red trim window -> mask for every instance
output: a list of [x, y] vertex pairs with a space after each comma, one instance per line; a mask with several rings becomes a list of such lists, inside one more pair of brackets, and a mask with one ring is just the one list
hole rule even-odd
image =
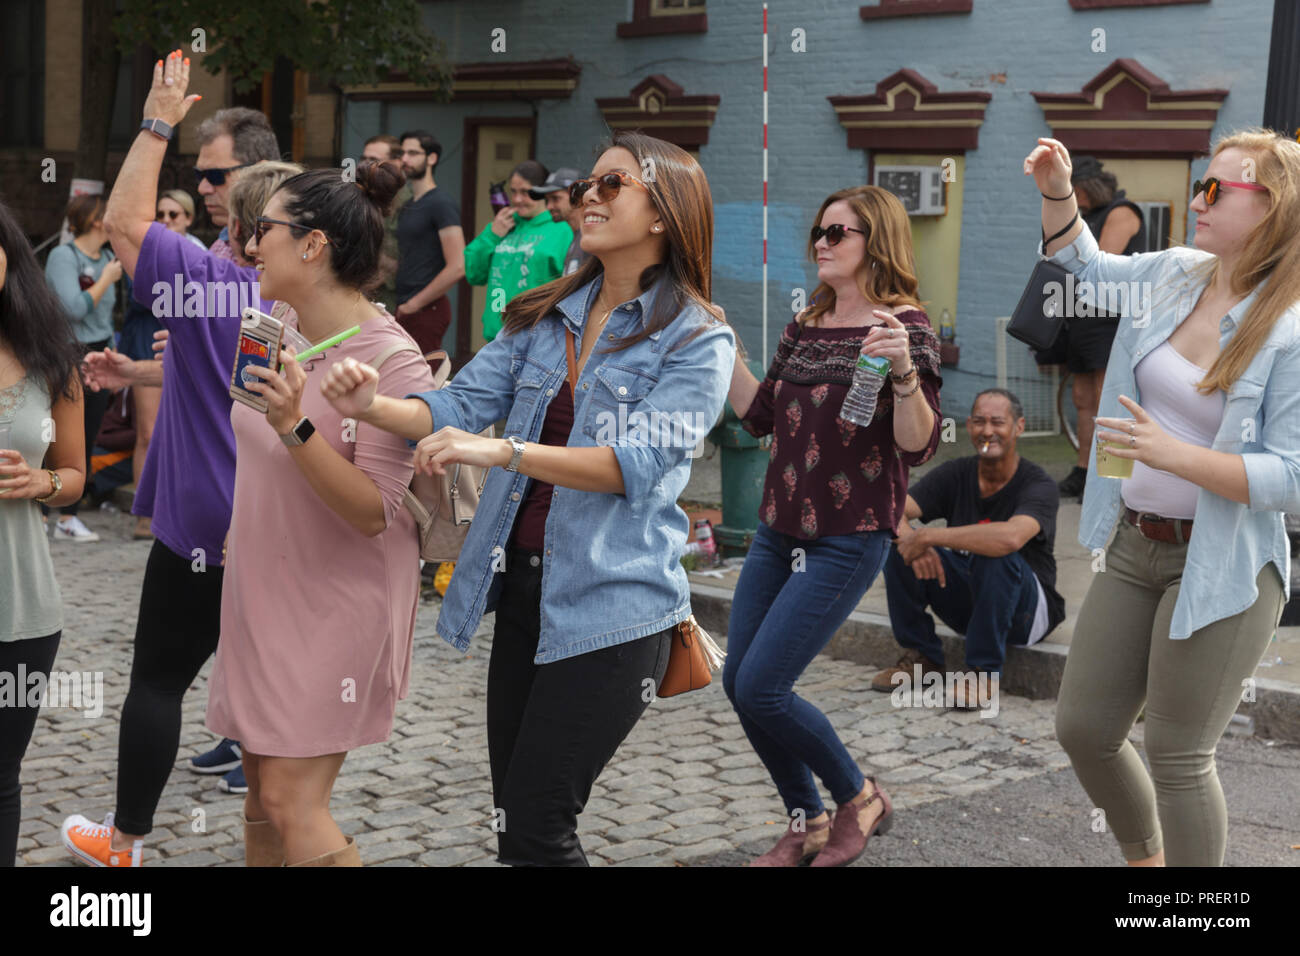
[[632, 20], [617, 25], [617, 36], [630, 37], [685, 33], [702, 33], [707, 31], [706, 0], [633, 0]]

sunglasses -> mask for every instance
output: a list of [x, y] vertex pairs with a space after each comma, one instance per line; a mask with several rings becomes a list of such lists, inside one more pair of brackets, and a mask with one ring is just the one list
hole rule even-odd
[[165, 218], [175, 221], [182, 212], [179, 210], [169, 210], [167, 211], [161, 210], [156, 211], [156, 220], [161, 221]]
[[[271, 225], [280, 225], [309, 232], [315, 230], [313, 226], [258, 216], [255, 222], [254, 236], [259, 245]], [[328, 238], [324, 240], [328, 244]]]
[[837, 223], [825, 228], [814, 226], [811, 231], [811, 240], [814, 245], [824, 237], [830, 247], [835, 246], [845, 237], [845, 233], [850, 231], [866, 236], [866, 231]]
[[597, 190], [597, 202], [607, 202], [616, 197], [623, 185], [636, 185], [650, 193], [647, 185], [635, 177], [623, 172], [610, 172], [594, 178], [576, 181], [569, 186], [570, 203], [575, 206], [581, 203], [584, 195], [594, 186]]
[[1204, 192], [1206, 205], [1213, 206], [1219, 197], [1219, 191], [1222, 186], [1258, 191], [1267, 191], [1266, 187], [1257, 184], [1232, 181], [1225, 181], [1214, 177], [1210, 177], [1203, 181], [1198, 180], [1194, 182], [1192, 196], [1193, 200], [1199, 193]]
[[197, 167], [192, 168], [196, 184], [200, 184], [205, 178], [213, 187], [219, 187], [225, 184], [228, 174], [246, 167], [247, 163], [225, 168], [201, 169]]

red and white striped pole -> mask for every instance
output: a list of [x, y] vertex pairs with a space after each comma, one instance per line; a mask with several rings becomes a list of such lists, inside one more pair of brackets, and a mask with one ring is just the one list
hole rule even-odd
[[762, 304], [761, 310], [762, 328], [762, 365], [768, 362], [768, 320], [767, 316], [768, 302], [768, 154], [768, 43], [767, 4], [763, 3], [763, 83], [762, 106], [763, 138], [762, 155], [763, 192], [762, 205]]

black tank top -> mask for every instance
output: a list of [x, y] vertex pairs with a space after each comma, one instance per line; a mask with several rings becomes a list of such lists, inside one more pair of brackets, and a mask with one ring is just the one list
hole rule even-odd
[[1130, 255], [1146, 251], [1145, 223], [1141, 209], [1131, 201], [1126, 200], [1124, 190], [1118, 190], [1110, 204], [1081, 215], [1095, 239], [1099, 240], [1106, 220], [1110, 213], [1117, 208], [1123, 206], [1130, 208], [1138, 217], [1140, 226], [1123, 251], [1122, 255]]

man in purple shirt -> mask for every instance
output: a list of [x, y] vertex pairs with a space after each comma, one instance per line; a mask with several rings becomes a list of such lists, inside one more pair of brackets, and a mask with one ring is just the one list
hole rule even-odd
[[[151, 309], [170, 333], [160, 409], [133, 512], [152, 515], [155, 541], [145, 570], [130, 683], [119, 736], [117, 808], [100, 826], [76, 813], [61, 828], [65, 847], [88, 864], [106, 866], [140, 866], [142, 838], [152, 830], [153, 815], [178, 751], [182, 696], [215, 648], [219, 634], [223, 543], [230, 522], [235, 468], [235, 444], [230, 422], [229, 379], [244, 305], [270, 311], [271, 303], [259, 298], [256, 271], [242, 258], [242, 247], [265, 200], [291, 171], [246, 170], [261, 159], [278, 159], [278, 148], [264, 117], [249, 110], [222, 110], [200, 127], [199, 190], [214, 221], [231, 229], [232, 246], [205, 252], [154, 221], [156, 186], [170, 135], [193, 101], [162, 81], [161, 60], [144, 108], [145, 122], [124, 162], [109, 200], [104, 222], [115, 251], [133, 280], [136, 299]], [[247, 176], [251, 214], [245, 224], [230, 218], [230, 188], [237, 175]]]

